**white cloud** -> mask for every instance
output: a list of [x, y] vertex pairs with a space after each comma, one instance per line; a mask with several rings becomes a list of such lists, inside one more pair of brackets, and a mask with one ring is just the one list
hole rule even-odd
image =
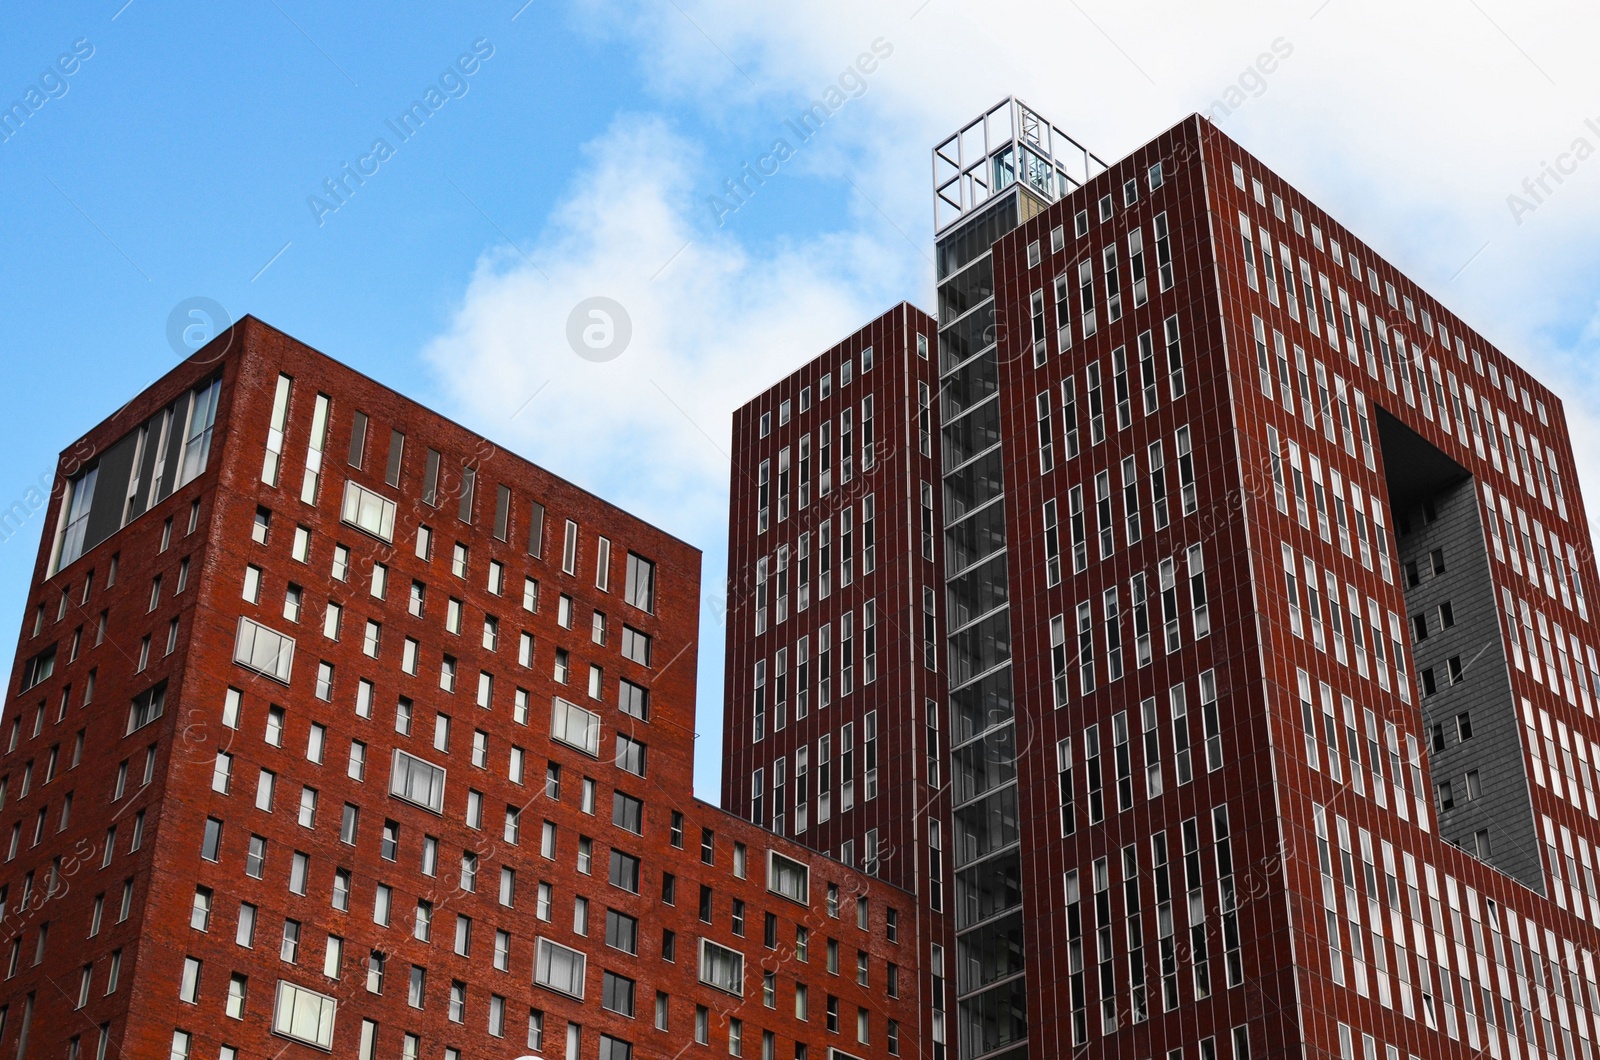
[[[550, 230], [528, 252], [499, 247], [482, 258], [447, 329], [424, 350], [454, 407], [474, 427], [541, 465], [705, 550], [699, 772], [702, 795], [715, 799], [720, 746], [721, 588], [725, 583], [728, 461], [732, 410], [880, 313], [907, 284], [905, 255], [856, 232], [820, 233], [757, 257], [707, 222], [706, 190], [718, 184], [689, 145], [658, 120], [624, 116], [592, 144], [569, 197], [552, 211]], [[631, 321], [632, 339], [619, 356], [601, 363], [580, 357], [567, 342], [567, 320], [575, 305], [595, 295], [619, 302]]]
[[[1241, 83], [1250, 98], [1218, 124], [1537, 374], [1567, 391], [1579, 466], [1599, 466], [1600, 428], [1588, 414], [1600, 389], [1591, 368], [1597, 324], [1578, 340], [1592, 313], [1600, 223], [1600, 157], [1590, 161], [1517, 226], [1505, 198], [1581, 134], [1600, 148], [1600, 131], [1585, 128], [1600, 76], [1584, 52], [1600, 34], [1600, 11], [1574, 2], [1512, 8], [1505, 0], [1398, 6], [1373, 0], [1252, 0], [1223, 7], [1166, 0], [1137, 5], [897, 0], [891, 5], [825, 0], [799, 5], [753, 5], [741, 0], [679, 0], [668, 4], [578, 0], [577, 24], [634, 51], [658, 105], [757, 141], [799, 112], [879, 37], [894, 51], [785, 169], [830, 180], [850, 207], [842, 230], [818, 233], [802, 222], [788, 241], [757, 252], [740, 242], [741, 217], [718, 229], [705, 202], [746, 159], [708, 160], [657, 119], [624, 116], [595, 141], [531, 259], [501, 247], [480, 262], [450, 328], [426, 352], [476, 423], [546, 466], [708, 549], [708, 586], [720, 580], [726, 521], [726, 450], [731, 409], [909, 293], [932, 308], [930, 148], [1003, 95], [1018, 94], [1106, 159], [1115, 159]], [[571, 307], [592, 294], [616, 298], [633, 318], [633, 343], [618, 360], [596, 365], [576, 357], [563, 339]], [[721, 643], [702, 644], [702, 792], [713, 795]], [[1260, 80], [1244, 72], [1281, 37], [1293, 53]]]
[[[448, 330], [425, 351], [453, 397], [482, 424], [552, 470], [651, 514], [679, 513], [683, 505], [711, 502], [724, 492], [732, 409], [866, 320], [898, 285], [894, 262], [857, 234], [824, 234], [758, 259], [707, 225], [703, 188], [711, 185], [690, 146], [656, 119], [621, 118], [592, 144], [571, 195], [552, 211], [552, 228], [528, 254], [499, 247], [481, 261]], [[601, 363], [580, 357], [566, 340], [569, 313], [592, 295], [618, 301], [631, 321], [632, 337], [622, 354]]]

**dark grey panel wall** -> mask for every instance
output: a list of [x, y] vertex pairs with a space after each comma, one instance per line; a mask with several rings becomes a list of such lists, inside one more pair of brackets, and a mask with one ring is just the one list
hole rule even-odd
[[[1405, 578], [1414, 563], [1419, 583], [1406, 589], [1415, 677], [1428, 730], [1434, 791], [1448, 781], [1455, 802], [1452, 810], [1439, 809], [1438, 826], [1441, 837], [1470, 851], [1477, 850], [1479, 832], [1488, 831], [1487, 861], [1537, 891], [1545, 892], [1540, 846], [1532, 810], [1521, 723], [1509, 678], [1508, 665], [1474, 481], [1470, 476], [1431, 495], [1427, 503], [1397, 514], [1400, 559]], [[1476, 770], [1480, 796], [1468, 797], [1468, 773]], [[1439, 609], [1448, 603], [1455, 625], [1444, 629]], [[1470, 718], [1471, 738], [1460, 738], [1458, 717]], [[1445, 570], [1434, 574], [1432, 556], [1435, 549], [1442, 555]], [[1431, 669], [1436, 692], [1426, 694], [1423, 673]], [[1418, 615], [1426, 622], [1427, 638], [1419, 639], [1414, 623]], [[1460, 659], [1461, 677], [1452, 683], [1451, 659]]]

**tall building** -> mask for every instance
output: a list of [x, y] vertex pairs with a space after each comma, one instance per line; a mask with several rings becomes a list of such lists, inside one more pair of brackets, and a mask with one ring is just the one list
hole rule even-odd
[[360, 1057], [758, 1055], [764, 1060], [1047, 1057], [1593, 1060], [1600, 1027], [1599, 639], [1587, 607], [1597, 582], [1562, 406], [1553, 394], [1302, 195], [1198, 116], [1109, 165], [1016, 100], [1006, 100], [934, 150], [937, 317], [901, 304], [735, 413], [723, 811], [691, 799], [698, 552], [248, 318], [65, 450], [0, 727], [0, 1049], [13, 1056]]
[[0, 967], [0, 1050], [16, 1058], [487, 1057], [541, 1056], [617, 1060], [702, 1049], [774, 1060], [918, 1054], [912, 896], [691, 798], [699, 551], [248, 317], [68, 447], [62, 457], [0, 729]]
[[[1600, 783], [1600, 641], [1587, 609], [1597, 578], [1560, 400], [1351, 233], [1203, 119], [1191, 117], [1118, 162], [1105, 164], [1016, 100], [1004, 101], [934, 151], [938, 332], [931, 369], [906, 350], [923, 319], [902, 307], [762, 395], [735, 416], [725, 806], [914, 891], [928, 996], [923, 1050], [937, 1060], [1087, 1055], [1194, 1060], [1258, 1057], [1592, 1057], [1600, 1023], [1597, 787]], [[894, 667], [916, 669], [924, 587], [934, 588], [937, 675], [908, 673], [882, 688], [861, 681], [866, 614], [899, 620]], [[837, 440], [870, 395], [876, 439], [919, 438], [922, 408], [902, 395], [938, 376], [932, 455], [891, 450], [871, 480]], [[858, 533], [870, 495], [879, 565], [890, 541], [908, 557], [891, 576], [839, 577], [841, 528]], [[862, 758], [843, 758], [875, 711], [877, 740], [894, 740], [896, 768], [880, 767], [869, 803]], [[928, 563], [918, 535], [932, 462], [943, 477], [928, 517], [943, 533]], [[820, 483], [849, 476], [863, 493], [823, 504]], [[834, 555], [804, 563], [831, 526]]]
[[942, 965], [954, 951], [945, 892], [949, 821], [940, 616], [943, 539], [936, 518], [939, 477], [933, 319], [903, 303], [734, 413], [724, 725], [723, 807], [917, 895], [916, 951], [932, 973], [918, 977], [913, 996], [927, 1041], [942, 1043], [953, 1000]]

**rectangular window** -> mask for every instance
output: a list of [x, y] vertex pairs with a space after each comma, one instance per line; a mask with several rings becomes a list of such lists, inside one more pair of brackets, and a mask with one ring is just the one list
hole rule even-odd
[[552, 738], [592, 757], [599, 756], [600, 720], [598, 715], [558, 697], [553, 701], [551, 732]]
[[655, 606], [655, 567], [654, 563], [630, 552], [627, 559], [625, 598], [628, 603], [647, 613], [653, 613]]
[[436, 813], [442, 813], [446, 770], [395, 748], [391, 773], [390, 794]]
[[744, 957], [742, 953], [719, 945], [707, 939], [702, 939], [699, 960], [699, 980], [703, 983], [736, 996], [743, 996]]
[[287, 685], [291, 677], [295, 640], [241, 615], [238, 623], [233, 662]]

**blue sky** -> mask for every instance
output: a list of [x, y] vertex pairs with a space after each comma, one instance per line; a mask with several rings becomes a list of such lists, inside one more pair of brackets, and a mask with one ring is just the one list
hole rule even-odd
[[[0, 509], [53, 469], [57, 452], [177, 360], [166, 334], [174, 306], [197, 296], [257, 316], [689, 540], [706, 551], [697, 788], [717, 795], [729, 412], [750, 395], [903, 297], [931, 306], [929, 148], [1001, 96], [1016, 93], [1110, 160], [1222, 98], [1241, 102], [1217, 122], [1567, 397], [1582, 469], [1594, 465], [1600, 263], [1600, 162], [1576, 147], [1600, 148], [1600, 75], [1584, 51], [1600, 34], [1600, 15], [1576, 3], [1361, 3], [1356, 0], [1059, 5], [899, 0], [869, 6], [825, 0], [783, 8], [724, 0], [469, 2], [424, 8], [263, 0], [227, 5], [114, 1], [0, 8], [0, 104], [37, 90], [44, 102], [0, 144], [0, 394]], [[571, 308], [593, 295], [616, 299], [633, 323], [629, 347], [606, 363], [577, 358], [564, 337]], [[0, 639], [15, 636], [42, 522], [39, 515], [0, 549]], [[804, 142], [786, 126], [876, 42], [882, 60], [868, 77], [843, 82], [843, 104]], [[356, 167], [382, 137], [391, 151], [335, 211], [307, 203], [346, 163]], [[726, 211], [726, 184], [784, 138], [791, 157], [736, 210]], [[387, 125], [432, 87], [446, 100], [408, 140]], [[83, 58], [64, 79], [45, 73], [75, 47]], [[1256, 59], [1276, 43], [1289, 54], [1264, 74]], [[483, 57], [458, 79], [457, 56], [476, 50]], [[1546, 165], [1571, 171], [1533, 187]]]

